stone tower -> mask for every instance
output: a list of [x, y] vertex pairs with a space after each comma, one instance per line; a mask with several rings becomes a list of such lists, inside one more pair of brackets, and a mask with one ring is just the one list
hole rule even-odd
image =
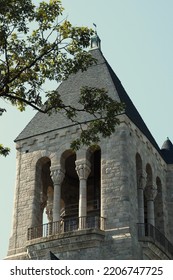
[[[91, 53], [97, 60], [97, 64], [91, 67], [85, 72], [79, 72], [71, 76], [59, 86], [58, 90], [68, 104], [76, 104], [81, 86], [88, 86], [106, 88], [111, 97], [126, 104], [126, 112], [120, 116], [120, 125], [116, 127], [115, 133], [109, 138], [101, 140], [96, 150], [91, 147], [82, 148], [75, 153], [70, 150], [70, 143], [75, 139], [79, 132], [79, 127], [67, 121], [63, 115], [58, 113], [48, 116], [37, 112], [35, 116], [16, 139], [17, 159], [16, 189], [15, 196], [12, 235], [10, 239], [7, 259], [48, 259], [48, 254], [50, 250], [60, 259], [173, 259], [173, 219], [173, 145], [168, 138], [160, 150], [151, 134], [123, 87], [120, 81], [103, 55], [100, 48], [100, 41], [97, 35], [91, 41]], [[86, 121], [83, 115], [80, 120]]]

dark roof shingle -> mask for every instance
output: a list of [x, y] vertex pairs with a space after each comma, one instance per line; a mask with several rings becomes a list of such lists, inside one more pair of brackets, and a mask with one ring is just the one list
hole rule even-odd
[[[92, 54], [97, 60], [97, 64], [90, 67], [84, 72], [79, 71], [78, 73], [72, 75], [58, 87], [58, 92], [62, 97], [66, 104], [77, 105], [80, 92], [80, 88], [83, 86], [97, 87], [104, 88], [108, 91], [110, 95], [118, 101], [125, 103], [126, 109], [126, 114], [130, 119], [141, 131], [148, 139], [160, 154], [162, 155], [161, 151], [155, 140], [146, 125], [133, 103], [126, 92], [119, 79], [109, 64], [104, 57], [102, 53], [99, 49], [94, 49], [96, 50], [91, 50]], [[16, 141], [28, 138], [33, 136], [38, 135], [65, 127], [71, 126], [74, 124], [69, 120], [61, 113], [55, 113], [49, 116], [45, 114], [38, 112], [19, 135], [16, 139]], [[84, 114], [80, 116], [80, 121], [86, 121], [86, 117]]]

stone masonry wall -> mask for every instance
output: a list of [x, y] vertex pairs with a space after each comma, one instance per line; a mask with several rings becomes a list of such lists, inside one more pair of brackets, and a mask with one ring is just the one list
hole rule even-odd
[[166, 206], [168, 214], [167, 226], [169, 229], [168, 235], [168, 239], [173, 243], [173, 210], [173, 165], [169, 165], [168, 170], [167, 168], [166, 181]]
[[[101, 216], [106, 218], [106, 225], [105, 236], [101, 243], [101, 248], [72, 248], [65, 252], [61, 252], [61, 259], [77, 259], [79, 255], [83, 255], [84, 260], [88, 258], [99, 259], [142, 259], [142, 250], [138, 240], [137, 231], [138, 215], [137, 194], [136, 167], [135, 158], [137, 153], [141, 155], [144, 170], [148, 162], [152, 166], [153, 174], [153, 181], [158, 175], [162, 183], [164, 217], [165, 223], [165, 232], [168, 236], [170, 231], [166, 229], [168, 225], [168, 218], [166, 200], [166, 165], [158, 153], [152, 146], [138, 129], [132, 124], [128, 118], [124, 116], [120, 125], [116, 129], [115, 133], [108, 139], [103, 139], [100, 144], [101, 152]], [[36, 165], [39, 159], [45, 157], [49, 158], [51, 162], [51, 166], [55, 166], [59, 164], [62, 153], [70, 148], [71, 141], [76, 138], [78, 131], [75, 126], [52, 132], [21, 141], [17, 142], [17, 166], [16, 193], [14, 205], [13, 231], [9, 246], [8, 258], [14, 258], [14, 254], [26, 252], [27, 236], [27, 229], [35, 224], [37, 212], [37, 201], [39, 201], [40, 190], [36, 189], [38, 177], [36, 173]], [[41, 247], [37, 246], [33, 247], [36, 251]], [[58, 245], [55, 253], [58, 253]]]

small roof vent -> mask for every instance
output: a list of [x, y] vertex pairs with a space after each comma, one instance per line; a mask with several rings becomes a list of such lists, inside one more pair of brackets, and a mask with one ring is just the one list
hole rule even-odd
[[171, 141], [170, 141], [168, 137], [167, 139], [163, 144], [161, 149], [162, 155], [163, 155], [165, 159], [168, 164], [173, 164], [173, 145]]
[[162, 150], [173, 151], [173, 145], [169, 138], [167, 136], [167, 140], [163, 143], [161, 150], [162, 148]]

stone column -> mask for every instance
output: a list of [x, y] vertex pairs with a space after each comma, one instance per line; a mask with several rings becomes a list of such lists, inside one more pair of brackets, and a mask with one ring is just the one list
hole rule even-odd
[[138, 190], [137, 188], [138, 198], [138, 221], [140, 224], [144, 224], [144, 190], [146, 183], [146, 172], [144, 171], [140, 171], [137, 175], [137, 186]]
[[147, 185], [145, 189], [145, 194], [147, 201], [147, 222], [152, 225], [155, 226], [155, 222], [154, 205], [154, 200], [157, 194], [157, 189], [152, 183], [151, 185]]
[[90, 173], [90, 165], [88, 161], [84, 161], [78, 160], [74, 163], [76, 163], [76, 171], [78, 175], [80, 181], [79, 192], [79, 229], [84, 229], [86, 226], [87, 206], [87, 180], [88, 176]]
[[56, 167], [51, 167], [51, 175], [54, 185], [54, 189], [53, 206], [53, 222], [61, 221], [60, 220], [60, 211], [61, 193], [61, 185], [63, 181], [64, 177], [64, 172], [61, 168], [60, 166], [54, 166]]

